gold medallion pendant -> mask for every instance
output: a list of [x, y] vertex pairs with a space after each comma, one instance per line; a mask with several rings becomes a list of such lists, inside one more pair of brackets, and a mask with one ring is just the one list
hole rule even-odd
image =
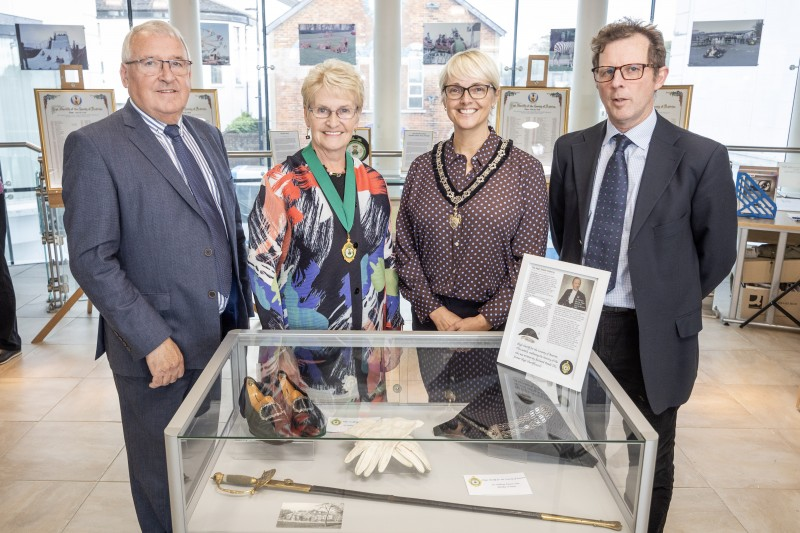
[[457, 206], [455, 206], [453, 213], [448, 216], [449, 223], [452, 229], [456, 230], [461, 221], [462, 217], [457, 211]]
[[356, 248], [348, 236], [347, 242], [343, 245], [342, 250], [342, 254], [345, 261], [349, 263], [355, 259], [356, 255]]

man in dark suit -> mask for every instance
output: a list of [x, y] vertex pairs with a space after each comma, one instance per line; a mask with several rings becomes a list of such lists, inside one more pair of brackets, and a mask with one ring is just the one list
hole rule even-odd
[[586, 297], [584, 293], [579, 290], [582, 282], [581, 278], [575, 276], [572, 281], [572, 289], [567, 289], [557, 303], [560, 305], [573, 308], [579, 310], [586, 310]]
[[71, 133], [65, 141], [63, 187], [66, 227], [72, 274], [101, 314], [96, 356], [106, 352], [119, 396], [133, 498], [142, 531], [172, 531], [163, 431], [228, 330], [248, 327], [251, 310], [244, 235], [222, 135], [217, 128], [182, 114], [189, 97], [191, 64], [185, 43], [175, 28], [163, 21], [149, 21], [133, 28], [123, 43], [120, 76], [131, 97], [125, 107], [105, 119]]
[[5, 257], [5, 249], [7, 230], [7, 214], [4, 184], [2, 174], [2, 169], [0, 169], [0, 365], [7, 363], [21, 355], [21, 339], [18, 333], [16, 314], [16, 302], [14, 289], [9, 269]]
[[567, 134], [556, 141], [550, 184], [551, 239], [562, 260], [585, 265], [595, 237], [592, 226], [605, 227], [605, 206], [598, 204], [602, 182], [610, 177], [605, 171], [614, 155], [614, 168], [619, 168], [614, 138], [620, 132], [631, 142], [622, 152], [627, 165], [627, 189], [622, 200], [621, 229], [616, 244], [611, 278], [594, 345], [594, 349], [659, 434], [649, 530], [662, 531], [672, 495], [675, 427], [678, 407], [689, 399], [698, 368], [698, 334], [702, 328], [701, 302], [729, 273], [735, 260], [737, 223], [735, 191], [726, 149], [718, 143], [673, 126], [654, 111], [654, 92], [664, 84], [669, 69], [665, 66], [666, 51], [661, 33], [654, 26], [627, 19], [604, 26], [592, 41], [594, 80], [609, 119], [582, 131]]

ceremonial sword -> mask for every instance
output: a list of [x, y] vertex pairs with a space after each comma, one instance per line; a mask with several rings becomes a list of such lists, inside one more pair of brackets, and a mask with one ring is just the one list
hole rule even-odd
[[[528, 511], [479, 506], [409, 497], [380, 494], [316, 485], [296, 483], [291, 479], [278, 480], [272, 479], [276, 473], [275, 469], [264, 471], [259, 478], [242, 475], [227, 475], [217, 472], [211, 478], [220, 492], [237, 495], [251, 495], [261, 488], [285, 491], [332, 495], [342, 497], [393, 503], [482, 513], [592, 526], [619, 531], [623, 528], [619, 521], [607, 521]], [[222, 484], [250, 488], [244, 491], [224, 488]]]

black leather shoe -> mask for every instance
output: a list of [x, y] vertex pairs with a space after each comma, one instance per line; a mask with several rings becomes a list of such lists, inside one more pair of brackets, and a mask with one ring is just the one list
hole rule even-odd
[[2, 349], [0, 352], [0, 365], [4, 364], [8, 362], [21, 355], [22, 352], [21, 349], [14, 350], [10, 350]]

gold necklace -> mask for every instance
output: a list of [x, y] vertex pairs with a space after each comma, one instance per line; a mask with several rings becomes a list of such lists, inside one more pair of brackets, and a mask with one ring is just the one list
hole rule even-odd
[[448, 222], [453, 230], [457, 229], [463, 217], [458, 212], [458, 207], [469, 199], [473, 193], [485, 183], [503, 162], [510, 152], [512, 141], [509, 139], [504, 139], [498, 148], [490, 163], [486, 165], [482, 171], [468, 188], [457, 195], [450, 184], [443, 161], [443, 148], [446, 141], [442, 141], [437, 144], [434, 157], [435, 166], [437, 174], [439, 187], [453, 207], [453, 213], [448, 216]]

